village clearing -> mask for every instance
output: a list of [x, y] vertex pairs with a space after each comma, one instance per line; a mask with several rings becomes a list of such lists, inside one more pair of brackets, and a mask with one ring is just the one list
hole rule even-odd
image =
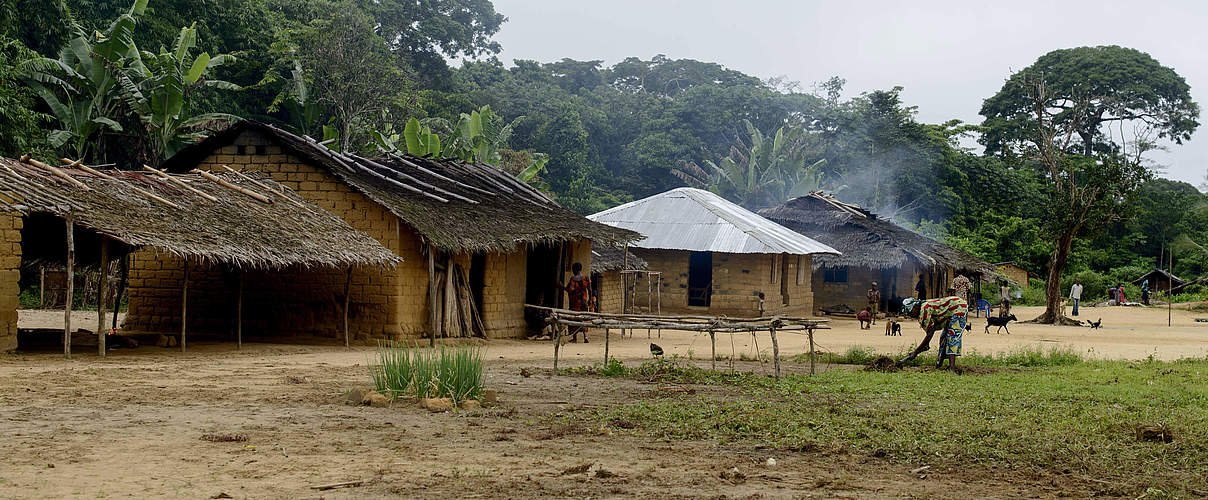
[[[156, 347], [112, 352], [105, 360], [83, 351], [67, 362], [56, 353], [0, 355], [0, 498], [181, 496], [191, 498], [275, 498], [588, 496], [898, 498], [1149, 496], [1208, 495], [1208, 360], [1208, 325], [1193, 322], [1198, 313], [1174, 311], [1174, 328], [1166, 328], [1166, 309], [1086, 308], [1083, 318], [1104, 318], [1103, 330], [1011, 324], [1011, 336], [980, 333], [984, 319], [965, 337], [965, 349], [987, 354], [1059, 346], [1093, 360], [1044, 366], [978, 365], [961, 376], [915, 367], [896, 373], [867, 372], [856, 366], [821, 364], [816, 377], [805, 376], [803, 336], [784, 334], [781, 343], [788, 378], [774, 386], [754, 357], [750, 336], [735, 336], [735, 376], [726, 358], [718, 362], [719, 374], [698, 369], [709, 366], [707, 336], [668, 331], [656, 340], [675, 360], [651, 364], [646, 331], [624, 341], [613, 335], [610, 349], [623, 365], [601, 374], [602, 334], [593, 334], [591, 344], [570, 344], [563, 353], [567, 372], [552, 377], [550, 342], [496, 341], [486, 342], [487, 388], [499, 391], [500, 405], [480, 410], [432, 414], [404, 401], [386, 409], [345, 405], [346, 391], [368, 384], [373, 348], [326, 345], [246, 344], [241, 352], [228, 343], [191, 342], [188, 355]], [[917, 324], [904, 323], [902, 337], [885, 337], [882, 330], [859, 331], [852, 320], [835, 320], [835, 330], [818, 332], [819, 345], [839, 355], [854, 345], [893, 355], [919, 340]], [[1152, 427], [1169, 433], [1172, 441], [1142, 439], [1138, 433]], [[52, 323], [50, 315], [22, 311], [23, 328], [40, 317]], [[719, 335], [718, 355], [729, 356], [730, 338]], [[1021, 319], [1038, 310], [1017, 307]]]

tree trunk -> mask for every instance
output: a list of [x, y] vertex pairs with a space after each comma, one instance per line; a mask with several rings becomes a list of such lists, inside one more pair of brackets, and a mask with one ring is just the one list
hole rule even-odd
[[1067, 262], [1077, 228], [1065, 228], [1056, 241], [1056, 246], [1049, 262], [1049, 270], [1045, 288], [1046, 302], [1046, 311], [1041, 315], [1032, 321], [1036, 323], [1047, 324], [1078, 324], [1076, 321], [1065, 317], [1062, 305], [1062, 295], [1060, 287], [1060, 279]]

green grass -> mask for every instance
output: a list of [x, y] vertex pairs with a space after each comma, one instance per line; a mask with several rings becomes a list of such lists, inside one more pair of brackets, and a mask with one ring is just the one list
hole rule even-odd
[[[628, 369], [628, 376], [665, 381], [732, 386], [732, 396], [686, 396], [643, 401], [580, 412], [572, 416], [602, 424], [615, 420], [637, 423], [636, 432], [670, 440], [713, 440], [723, 444], [745, 444], [789, 450], [831, 449], [862, 453], [884, 450], [892, 458], [914, 464], [995, 467], [1001, 469], [1037, 468], [1101, 479], [1120, 485], [1117, 494], [1140, 495], [1149, 488], [1181, 494], [1208, 489], [1208, 359], [1162, 362], [1079, 361], [1075, 353], [1033, 350], [978, 358], [979, 366], [1003, 366], [973, 371], [980, 375], [915, 370], [887, 373], [858, 370], [830, 370], [814, 376], [788, 376], [778, 383], [760, 375], [718, 373], [670, 360]], [[1137, 440], [1134, 429], [1141, 424], [1166, 424], [1174, 430], [1175, 442], [1163, 443]]]
[[393, 398], [408, 396], [418, 398], [447, 397], [456, 402], [481, 399], [484, 388], [482, 349], [476, 346], [443, 346], [437, 349], [413, 347], [398, 343], [389, 342], [379, 344], [376, 363], [370, 363], [369, 370], [376, 390]]
[[[970, 349], [958, 358], [958, 365], [997, 367], [1029, 367], [1066, 366], [1083, 362], [1086, 358], [1079, 352], [1065, 346], [1055, 346], [1045, 349], [1038, 346], [1021, 346], [1007, 352], [990, 355], [978, 353]], [[870, 347], [860, 346], [852, 346], [843, 353], [817, 353], [817, 363], [840, 364], [852, 364], [867, 365], [880, 355]], [[911, 366], [924, 366], [933, 365], [936, 360], [935, 341], [933, 341], [933, 349], [921, 355], [907, 365]], [[801, 353], [787, 359], [793, 363], [806, 363], [810, 362], [808, 353]], [[902, 352], [889, 354], [894, 360], [903, 358], [908, 352]]]

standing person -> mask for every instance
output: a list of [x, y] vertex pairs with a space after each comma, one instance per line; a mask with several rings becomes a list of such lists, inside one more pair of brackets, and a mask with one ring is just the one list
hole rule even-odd
[[1071, 286], [1069, 297], [1072, 303], [1072, 315], [1076, 317], [1079, 315], [1079, 309], [1080, 299], [1083, 288], [1079, 279], [1076, 279], [1074, 285]]
[[[573, 311], [589, 311], [591, 298], [591, 280], [582, 274], [583, 265], [577, 261], [572, 266], [573, 276], [565, 285], [561, 283], [557, 284], [558, 288], [566, 292], [569, 298], [569, 309]], [[587, 332], [585, 327], [575, 327], [571, 334], [571, 342], [576, 342], [580, 331], [583, 335], [583, 339], [584, 343], [588, 343]]]
[[999, 317], [1005, 317], [1009, 315], [1011, 306], [1010, 299], [1010, 295], [1011, 289], [1009, 285], [1006, 281], [1003, 281], [1000, 287], [1000, 303], [1001, 305], [999, 313]]
[[1117, 289], [1114, 287], [1109, 285], [1107, 289], [1107, 293], [1109, 301], [1108, 304], [1112, 306], [1117, 305]]
[[957, 275], [952, 281], [951, 287], [955, 290], [956, 296], [960, 297], [966, 300], [966, 302], [972, 302], [970, 299], [970, 295], [972, 287], [971, 281], [963, 275]]
[[1125, 290], [1121, 282], [1117, 287], [1117, 293], [1118, 305], [1124, 305], [1125, 301]]
[[1143, 281], [1141, 290], [1142, 302], [1146, 306], [1150, 305], [1150, 293], [1149, 288], [1148, 279]]
[[926, 285], [924, 279], [924, 275], [920, 273], [919, 279], [915, 287], [916, 295], [915, 299], [922, 300], [926, 300]]
[[939, 366], [945, 358], [949, 360], [949, 366], [955, 369], [955, 360], [961, 353], [962, 339], [967, 313], [967, 302], [958, 297], [953, 296], [922, 301], [910, 299], [903, 300], [903, 312], [913, 318], [917, 318], [925, 334], [923, 341], [912, 353], [898, 361], [900, 365], [912, 360], [929, 349], [929, 344], [936, 331], [942, 331]]
[[871, 288], [866, 292], [866, 296], [868, 303], [868, 309], [871, 315], [871, 324], [875, 324], [876, 317], [879, 312], [879, 306], [881, 299], [881, 295], [878, 287], [878, 283], [874, 281], [871, 284]]

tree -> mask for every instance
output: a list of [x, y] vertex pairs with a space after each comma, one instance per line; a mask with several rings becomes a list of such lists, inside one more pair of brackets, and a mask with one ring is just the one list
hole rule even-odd
[[1079, 138], [1083, 155], [1090, 156], [1099, 151], [1112, 152], [1118, 150], [1124, 138], [1113, 135], [1112, 125], [1135, 127], [1142, 141], [1151, 133], [1179, 144], [1188, 139], [1198, 126], [1199, 107], [1191, 98], [1189, 85], [1173, 69], [1163, 66], [1147, 54], [1134, 49], [1115, 46], [1099, 46], [1055, 50], [1040, 57], [1035, 63], [1012, 76], [998, 93], [985, 101], [980, 112], [985, 118], [985, 133], [981, 140], [989, 154], [1001, 152], [1013, 143], [1031, 140], [1033, 127], [1033, 100], [1028, 91], [1033, 87], [1027, 80], [1041, 74], [1045, 80], [1046, 92], [1052, 100], [1043, 112], [1046, 120], [1059, 129], [1070, 131]]
[[498, 54], [502, 47], [491, 39], [507, 18], [496, 12], [490, 0], [356, 0], [355, 5], [374, 20], [380, 35], [394, 52], [425, 77], [427, 86], [441, 86], [450, 72], [446, 61], [460, 56], [473, 57]]
[[34, 88], [62, 127], [49, 133], [49, 141], [56, 147], [68, 146], [76, 158], [86, 159], [95, 147], [101, 159], [105, 159], [105, 133], [121, 131], [119, 105], [116, 89], [119, 75], [130, 57], [138, 53], [132, 37], [137, 18], [146, 8], [147, 0], [135, 0], [129, 10], [117, 17], [104, 32], [86, 33], [76, 25], [76, 34], [60, 52], [58, 58], [39, 57], [26, 61], [22, 66], [26, 81]]
[[154, 165], [173, 155], [184, 145], [200, 137], [199, 129], [215, 121], [236, 121], [239, 117], [220, 113], [195, 113], [193, 93], [200, 88], [239, 90], [238, 86], [226, 81], [208, 78], [216, 69], [235, 58], [224, 54], [211, 57], [207, 52], [191, 57], [197, 41], [197, 32], [194, 26], [182, 28], [170, 49], [162, 48], [158, 54], [144, 51], [132, 55], [125, 71], [119, 77], [122, 98], [143, 124], [149, 145], [149, 156], [146, 160]]
[[[1118, 218], [1143, 182], [1149, 179], [1152, 174], [1141, 162], [1143, 150], [1134, 151], [1131, 156], [1115, 152], [1100, 153], [1094, 156], [1070, 153], [1071, 142], [1079, 133], [1085, 120], [1094, 120], [1095, 100], [1089, 96], [1077, 96], [1071, 103], [1069, 96], [1054, 93], [1047, 85], [1045, 75], [1032, 73], [1018, 80], [1028, 87], [1021, 91], [1032, 101], [1032, 147], [1029, 154], [1038, 161], [1049, 185], [1048, 198], [1049, 216], [1045, 219], [1047, 232], [1054, 238], [1054, 249], [1049, 261], [1046, 283], [1046, 310], [1035, 322], [1053, 324], [1078, 323], [1065, 317], [1061, 305], [1061, 279], [1075, 239], [1091, 230]], [[1068, 106], [1069, 110], [1058, 119], [1052, 112], [1053, 107]]]
[[317, 102], [326, 107], [334, 119], [339, 136], [339, 149], [346, 151], [366, 138], [359, 131], [374, 128], [373, 120], [403, 97], [411, 85], [398, 60], [389, 52], [387, 44], [375, 31], [374, 21], [367, 16], [345, 6], [337, 8], [328, 19], [312, 21], [307, 27], [291, 34]]
[[41, 156], [48, 147], [44, 125], [51, 117], [34, 109], [36, 97], [32, 90], [21, 84], [18, 64], [37, 56], [17, 41], [0, 35], [0, 130], [5, 131], [0, 136], [0, 156], [13, 157], [28, 153]]

